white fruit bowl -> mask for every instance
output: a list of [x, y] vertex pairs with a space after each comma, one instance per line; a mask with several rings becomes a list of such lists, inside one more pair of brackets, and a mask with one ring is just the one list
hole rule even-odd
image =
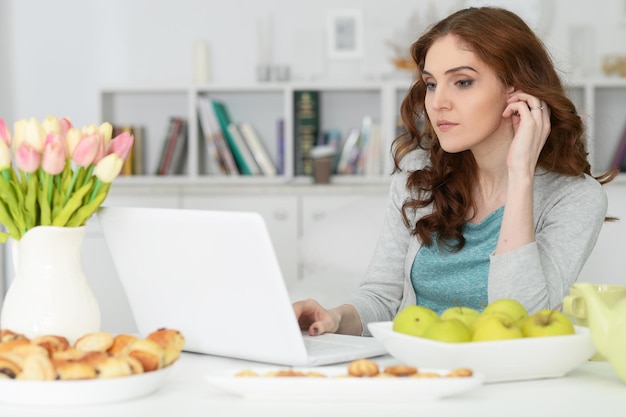
[[561, 377], [588, 360], [595, 352], [588, 328], [575, 326], [576, 334], [563, 336], [537, 337], [492, 341], [457, 343], [440, 342], [400, 333], [393, 331], [391, 321], [369, 323], [368, 327], [373, 336], [381, 342], [391, 356], [406, 364], [418, 367], [451, 369], [463, 366], [485, 375], [485, 382], [498, 382]]

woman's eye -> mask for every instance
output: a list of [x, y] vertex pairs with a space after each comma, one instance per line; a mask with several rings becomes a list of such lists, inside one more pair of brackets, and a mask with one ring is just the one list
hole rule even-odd
[[460, 80], [455, 83], [459, 86], [459, 87], [464, 88], [470, 87], [473, 83], [473, 81], [471, 80]]
[[425, 86], [426, 90], [434, 90], [436, 85], [435, 83], [429, 82], [425, 82]]

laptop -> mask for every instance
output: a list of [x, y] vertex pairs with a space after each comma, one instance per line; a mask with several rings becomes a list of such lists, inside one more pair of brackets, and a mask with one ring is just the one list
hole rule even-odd
[[288, 366], [315, 366], [340, 363], [385, 354], [386, 350], [375, 338], [332, 334], [312, 336], [300, 331], [267, 227], [261, 215], [254, 212], [244, 212], [159, 208], [101, 207], [97, 216], [140, 334], [147, 334], [161, 327], [176, 328], [186, 337], [185, 351], [208, 354]]

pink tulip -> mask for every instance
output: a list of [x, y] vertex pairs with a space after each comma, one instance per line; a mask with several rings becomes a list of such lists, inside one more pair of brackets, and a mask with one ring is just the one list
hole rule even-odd
[[68, 132], [72, 127], [72, 124], [70, 119], [66, 117], [65, 117], [59, 120], [60, 132], [60, 133], [63, 138], [65, 138]]
[[98, 134], [89, 134], [84, 136], [79, 140], [74, 149], [72, 155], [72, 159], [77, 165], [82, 167], [86, 167], [94, 163], [95, 158], [98, 152], [99, 141], [101, 142]]
[[122, 160], [126, 160], [131, 152], [134, 141], [134, 136], [127, 132], [123, 132], [117, 136], [110, 141], [106, 154], [116, 153]]
[[9, 147], [11, 146], [11, 133], [7, 126], [5, 122], [1, 117], [0, 120], [0, 140], [3, 142]]
[[35, 172], [39, 167], [40, 159], [40, 155], [38, 151], [25, 141], [19, 144], [15, 155], [16, 163], [17, 167], [24, 172], [29, 173]]
[[47, 173], [51, 175], [56, 175], [61, 173], [64, 169], [67, 157], [66, 145], [60, 135], [60, 134], [52, 132], [47, 136], [42, 156], [42, 169]]
[[105, 144], [104, 139], [101, 133], [97, 133], [98, 138], [97, 149], [96, 155], [95, 155], [93, 163], [96, 164], [102, 159], [105, 157], [106, 153]]

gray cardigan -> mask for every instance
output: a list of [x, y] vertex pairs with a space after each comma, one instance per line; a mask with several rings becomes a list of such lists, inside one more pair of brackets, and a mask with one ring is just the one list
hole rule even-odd
[[[502, 298], [516, 298], [532, 313], [541, 309], [558, 307], [581, 271], [595, 244], [607, 212], [607, 196], [600, 183], [588, 176], [572, 177], [541, 171], [536, 174], [534, 184], [534, 216], [536, 241], [501, 255], [491, 255], [488, 282], [488, 302]], [[367, 324], [374, 321], [391, 321], [398, 311], [408, 305], [416, 303], [416, 297], [410, 279], [411, 266], [421, 244], [404, 224], [401, 214], [401, 207], [408, 195], [406, 184], [408, 173], [423, 164], [424, 153], [412, 153], [404, 159], [402, 172], [394, 174], [390, 188], [390, 197], [387, 207], [382, 231], [366, 274], [357, 293], [349, 301], [359, 313], [363, 327], [363, 335], [370, 335]], [[426, 208], [417, 212], [411, 220], [413, 224], [431, 208]]]

